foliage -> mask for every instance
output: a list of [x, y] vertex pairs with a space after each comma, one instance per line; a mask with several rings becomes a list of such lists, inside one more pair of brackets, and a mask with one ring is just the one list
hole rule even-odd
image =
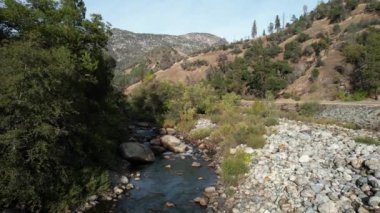
[[297, 41], [300, 43], [302, 43], [312, 38], [309, 36], [309, 35], [302, 32], [302, 33], [299, 34], [297, 38]]
[[212, 131], [212, 129], [208, 128], [200, 128], [198, 129], [192, 130], [189, 135], [188, 138], [193, 141], [197, 140], [201, 140], [209, 136], [210, 136], [210, 135]]
[[376, 0], [370, 0], [368, 4], [366, 9], [371, 12], [380, 11], [380, 2]]
[[329, 45], [325, 39], [323, 39], [319, 41], [312, 44], [313, 49], [317, 56], [319, 56], [321, 51], [327, 49]]
[[300, 109], [299, 114], [303, 116], [312, 116], [319, 112], [321, 108], [320, 104], [317, 102], [307, 102], [303, 104]]
[[334, 24], [333, 29], [333, 33], [336, 34], [340, 33], [341, 31], [340, 25], [338, 24]]
[[357, 137], [353, 139], [358, 143], [360, 143], [370, 145], [375, 145], [380, 146], [380, 140], [378, 139], [373, 138], [369, 137]]
[[109, 35], [109, 26], [103, 23], [100, 15], [92, 15], [89, 19], [85, 19], [85, 9], [83, 1], [25, 1], [5, 0], [0, 6], [0, 61], [1, 65], [0, 104], [0, 189], [0, 208], [24, 208], [28, 211], [60, 212], [64, 209], [79, 203], [87, 196], [108, 187], [107, 169], [115, 162], [117, 146], [125, 136], [121, 125], [124, 121], [121, 98], [113, 89], [110, 83], [115, 62], [106, 52], [105, 49]]
[[186, 70], [187, 71], [193, 71], [203, 66], [208, 66], [209, 64], [206, 60], [202, 60], [198, 59], [192, 62], [188, 61], [189, 60], [184, 60], [181, 64], [182, 69]]
[[312, 81], [316, 81], [318, 79], [319, 75], [319, 69], [313, 69], [311, 73], [311, 79]]
[[261, 39], [253, 42], [251, 47], [246, 51], [243, 58], [237, 57], [234, 61], [230, 62], [225, 61], [219, 62], [219, 66], [209, 69], [206, 82], [216, 89], [220, 93], [233, 92], [242, 95], [254, 95], [260, 97], [265, 97], [266, 91], [271, 91], [275, 93], [284, 88], [290, 82], [289, 77], [293, 70], [286, 61], [272, 61], [271, 58], [278, 54], [281, 50], [276, 44], [270, 43], [265, 47]]
[[343, 54], [346, 58], [346, 61], [353, 64], [357, 65], [361, 65], [364, 62], [366, 54], [366, 48], [364, 45], [358, 44], [354, 43], [356, 44], [350, 44], [346, 45], [343, 49]]
[[222, 172], [222, 177], [225, 184], [235, 186], [237, 185], [241, 177], [247, 172], [248, 172], [249, 167], [250, 156], [241, 151], [239, 151], [234, 155], [230, 155], [226, 157], [223, 161], [221, 166]]
[[298, 61], [302, 55], [302, 50], [301, 46], [298, 42], [294, 41], [291, 42], [286, 44], [285, 47], [284, 57], [287, 61], [289, 59], [293, 62], [298, 62]]

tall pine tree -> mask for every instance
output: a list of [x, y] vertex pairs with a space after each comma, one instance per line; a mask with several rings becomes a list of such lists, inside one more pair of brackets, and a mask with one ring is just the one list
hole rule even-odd
[[281, 29], [281, 22], [279, 17], [277, 14], [275, 21], [275, 28], [278, 33]]
[[256, 21], [255, 19], [252, 26], [251, 37], [254, 38], [257, 36], [257, 28]]

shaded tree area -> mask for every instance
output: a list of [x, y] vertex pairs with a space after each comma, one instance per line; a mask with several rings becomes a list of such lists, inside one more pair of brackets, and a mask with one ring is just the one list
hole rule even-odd
[[234, 92], [241, 95], [246, 96], [265, 97], [267, 92], [270, 91], [276, 93], [287, 86], [291, 80], [291, 74], [293, 70], [287, 61], [275, 61], [270, 60], [283, 51], [278, 45], [271, 43], [264, 45], [261, 39], [253, 42], [252, 47], [248, 49], [243, 58], [237, 58], [232, 62], [227, 62], [227, 60], [219, 59], [219, 66], [209, 70], [208, 75], [207, 82], [222, 94], [226, 92]]
[[106, 53], [105, 49], [110, 32], [109, 26], [104, 23], [100, 15], [92, 15], [90, 19], [85, 18], [86, 9], [82, 0], [63, 0], [59, 1], [49, 0], [40, 1], [32, 0], [23, 1], [9, 0], [0, 0], [0, 9], [0, 90], [0, 208], [18, 208], [34, 211], [57, 212], [79, 203], [88, 195], [108, 188], [108, 179], [106, 171], [115, 161], [117, 144], [124, 138], [122, 127], [123, 103], [120, 95], [115, 92], [110, 84], [115, 61]]
[[354, 41], [345, 45], [342, 50], [347, 62], [355, 65], [355, 69], [351, 76], [351, 83], [353, 86], [354, 91], [365, 91], [368, 96], [373, 96], [376, 100], [378, 97], [378, 91], [380, 88], [380, 69], [379, 71], [380, 63], [380, 31], [377, 29], [371, 29], [368, 31], [366, 31], [358, 35]]

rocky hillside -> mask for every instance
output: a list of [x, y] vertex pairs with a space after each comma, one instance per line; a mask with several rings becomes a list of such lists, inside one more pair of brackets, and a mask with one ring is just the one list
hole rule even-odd
[[[158, 57], [163, 58], [162, 55], [168, 53], [170, 57], [168, 61], [175, 58], [175, 61], [183, 56], [197, 52], [210, 47], [222, 45], [227, 43], [226, 40], [211, 34], [203, 33], [191, 33], [177, 36], [171, 35], [146, 34], [134, 33], [126, 30], [116, 29], [112, 29], [113, 34], [108, 45], [109, 50], [113, 56], [117, 61], [118, 70], [124, 70], [147, 59], [147, 54], [151, 60], [153, 53], [166, 53], [164, 54], [159, 54]], [[169, 68], [165, 65], [161, 68]]]
[[[286, 79], [286, 83], [282, 82], [281, 90], [275, 92], [278, 97], [312, 100], [318, 99], [323, 100], [350, 99], [355, 91], [360, 91], [355, 84], [353, 74], [357, 74], [363, 64], [354, 64], [347, 56], [349, 48], [357, 46], [361, 47], [365, 46], [365, 37], [368, 32], [375, 29], [379, 29], [380, 22], [378, 9], [370, 9], [370, 4], [364, 2], [353, 6], [342, 11], [338, 20], [335, 16], [325, 15], [334, 12], [334, 7], [327, 3], [321, 4], [307, 16], [303, 16], [278, 33], [260, 37], [254, 40], [247, 40], [234, 43], [187, 57], [168, 68], [159, 69], [155, 74], [155, 80], [166, 80], [186, 82], [191, 82], [205, 79], [213, 68], [219, 67], [221, 59], [230, 63], [236, 63], [229, 66], [231, 70], [239, 64], [238, 60], [244, 60], [244, 64], [249, 64], [247, 70], [255, 71], [252, 54], [255, 50], [255, 42], [261, 40], [265, 48], [277, 51], [276, 47], [280, 48], [279, 53], [270, 61], [285, 62], [291, 66], [293, 72], [277, 79]], [[256, 96], [248, 93], [256, 88], [243, 88], [236, 92], [233, 88], [226, 88], [226, 90], [235, 92], [244, 96]], [[184, 64], [190, 62], [194, 63], [203, 62], [202, 66], [189, 70], [185, 68]], [[255, 82], [245, 82], [241, 79], [234, 85], [262, 84]], [[137, 83], [125, 89], [125, 94], [129, 93], [141, 83]], [[228, 79], [224, 82], [218, 82], [217, 85], [222, 85], [226, 82], [237, 79]], [[269, 86], [279, 89], [274, 84]], [[236, 73], [240, 68], [230, 73]], [[270, 88], [266, 90], [275, 91]], [[359, 61], [363, 61], [361, 57]]]

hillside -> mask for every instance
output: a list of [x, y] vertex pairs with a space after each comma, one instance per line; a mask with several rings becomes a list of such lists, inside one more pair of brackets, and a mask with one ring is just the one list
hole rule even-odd
[[[370, 29], [379, 29], [379, 13], [374, 10], [369, 10], [367, 3], [356, 4], [353, 8], [344, 11], [345, 14], [336, 20], [329, 16], [330, 12], [319, 9], [326, 7], [334, 7], [328, 4], [321, 4], [307, 16], [302, 16], [280, 32], [260, 37], [254, 40], [246, 40], [227, 45], [222, 46], [216, 50], [208, 50], [194, 56], [187, 57], [177, 62], [167, 69], [162, 69], [155, 73], [155, 80], [165, 80], [185, 82], [189, 82], [198, 81], [206, 78], [215, 67], [220, 67], [220, 57], [226, 58], [229, 63], [235, 62], [237, 58], [242, 58], [250, 63], [255, 59], [251, 57], [247, 57], [247, 52], [252, 52], [256, 41], [262, 41], [265, 47], [272, 46], [278, 46], [282, 50], [271, 60], [280, 62], [284, 60], [292, 67], [292, 73], [286, 76], [280, 77], [288, 81], [287, 85], [279, 91], [275, 91], [278, 97], [294, 97], [308, 100], [312, 99], [331, 100], [348, 96], [355, 89], [353, 83], [352, 75], [357, 68], [355, 64], [346, 60], [343, 50], [346, 45], [357, 42], [362, 34]], [[284, 58], [286, 47], [290, 43], [300, 46], [299, 54], [296, 60], [289, 58]], [[192, 70], [186, 69], [188, 63], [194, 63], [205, 62], [200, 66], [195, 66]], [[125, 93], [128, 94], [142, 82], [140, 82], [125, 89]], [[312, 79], [312, 72], [318, 72], [317, 78]], [[245, 92], [240, 95], [247, 96], [257, 95]], [[300, 36], [304, 36], [303, 40], [298, 39]]]
[[[117, 70], [121, 71], [131, 67], [134, 65], [152, 57], [152, 55], [157, 56], [157, 58], [169, 58], [164, 54], [168, 53], [171, 59], [179, 58], [202, 50], [214, 46], [222, 45], [227, 43], [226, 40], [211, 34], [205, 33], [191, 33], [177, 36], [173, 35], [147, 34], [134, 33], [126, 30], [116, 29], [112, 29], [112, 36], [109, 41], [108, 48], [111, 54], [117, 60]], [[168, 65], [163, 65], [162, 68], [167, 68]]]

